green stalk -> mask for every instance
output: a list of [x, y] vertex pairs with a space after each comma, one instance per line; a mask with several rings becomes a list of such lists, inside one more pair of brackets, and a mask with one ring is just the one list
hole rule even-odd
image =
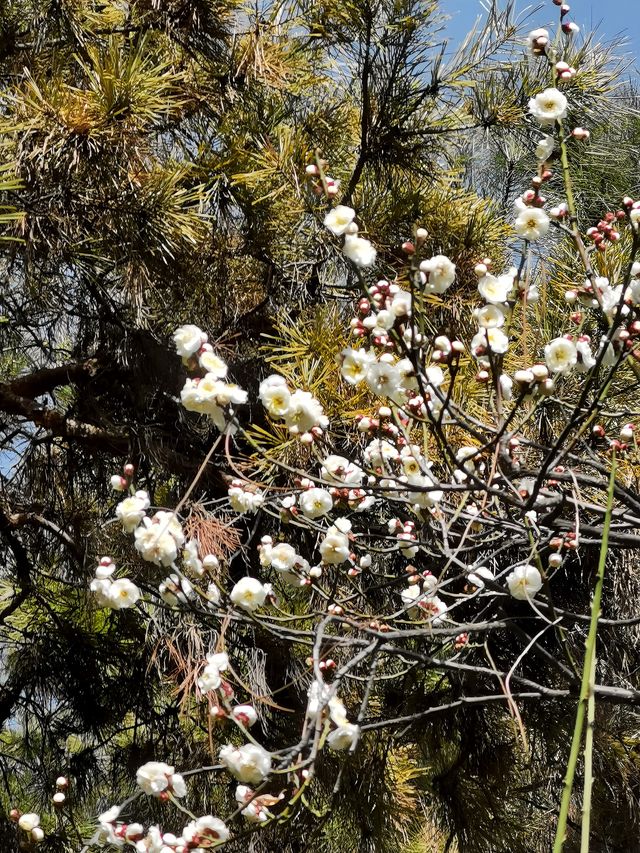
[[583, 797], [582, 812], [581, 841], [580, 853], [589, 853], [591, 807], [593, 780], [593, 749], [595, 714], [595, 690], [596, 656], [594, 652], [591, 664], [588, 702], [587, 707], [587, 725], [585, 734], [584, 765]]
[[586, 710], [590, 695], [594, 693], [591, 680], [592, 669], [595, 665], [595, 652], [598, 622], [600, 611], [602, 592], [614, 495], [616, 464], [615, 451], [612, 452], [611, 470], [596, 584], [592, 602], [590, 624], [583, 667], [581, 687], [569, 758], [565, 778], [560, 810], [553, 849], [553, 853], [562, 853], [564, 842], [566, 838], [567, 822], [583, 730]]

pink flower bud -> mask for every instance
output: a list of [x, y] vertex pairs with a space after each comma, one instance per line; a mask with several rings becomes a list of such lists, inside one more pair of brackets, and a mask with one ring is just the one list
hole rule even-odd
[[115, 491], [120, 492], [124, 491], [127, 487], [127, 480], [123, 477], [119, 475], [114, 475], [110, 478], [110, 482], [111, 488]]

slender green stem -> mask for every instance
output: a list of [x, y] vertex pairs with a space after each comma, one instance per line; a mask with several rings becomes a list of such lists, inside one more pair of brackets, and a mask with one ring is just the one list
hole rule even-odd
[[574, 234], [578, 233], [577, 224], [577, 215], [570, 170], [567, 142], [563, 123], [560, 119], [559, 123], [561, 164], [563, 176], [563, 180], [567, 201], [567, 206], [570, 220]]
[[589, 693], [587, 707], [587, 725], [585, 735], [583, 795], [582, 814], [581, 841], [580, 853], [589, 853], [591, 807], [593, 780], [593, 748], [595, 717], [595, 689], [596, 656], [594, 651], [591, 664], [589, 683]]
[[614, 495], [616, 467], [615, 450], [612, 455], [609, 486], [596, 584], [592, 602], [590, 624], [583, 667], [580, 695], [565, 778], [560, 810], [554, 843], [553, 853], [562, 853], [566, 835], [568, 815], [584, 725], [585, 715], [591, 689], [591, 671], [595, 663], [595, 651], [598, 622], [600, 612], [603, 584]]

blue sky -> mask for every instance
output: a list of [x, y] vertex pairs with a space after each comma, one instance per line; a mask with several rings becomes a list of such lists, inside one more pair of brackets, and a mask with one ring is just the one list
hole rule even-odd
[[[584, 32], [596, 28], [600, 39], [605, 41], [627, 38], [626, 51], [634, 54], [636, 67], [640, 67], [640, 0], [567, 0], [572, 8], [567, 20], [575, 21]], [[459, 40], [482, 12], [481, 0], [440, 0], [441, 10], [452, 16], [447, 29], [447, 36], [455, 42]], [[549, 0], [536, 3], [518, 0], [515, 6], [524, 19], [527, 10], [533, 12], [537, 7], [538, 11], [528, 17], [527, 29], [543, 26], [555, 25], [558, 20], [558, 8]]]

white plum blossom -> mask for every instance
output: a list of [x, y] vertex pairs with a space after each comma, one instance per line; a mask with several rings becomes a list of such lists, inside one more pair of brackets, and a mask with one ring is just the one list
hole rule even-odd
[[[623, 285], [618, 285], [612, 288], [607, 279], [598, 277], [596, 283], [601, 293], [602, 309], [609, 320], [613, 320], [617, 312], [623, 293]], [[623, 304], [620, 311], [622, 317], [626, 316], [629, 312], [628, 306]]]
[[198, 544], [196, 540], [189, 540], [185, 545], [182, 554], [183, 568], [190, 570], [197, 576], [200, 577], [204, 572], [203, 562], [199, 559], [198, 552]]
[[478, 290], [483, 299], [487, 302], [492, 304], [505, 303], [513, 287], [514, 281], [514, 277], [510, 272], [497, 277], [489, 273], [478, 280]]
[[469, 582], [479, 589], [483, 589], [485, 586], [485, 580], [494, 581], [494, 575], [492, 571], [484, 566], [478, 566], [473, 572], [469, 574], [467, 578]]
[[298, 505], [306, 518], [314, 519], [327, 514], [333, 508], [333, 499], [327, 490], [319, 488], [311, 488], [302, 493], [298, 500]]
[[299, 558], [294, 548], [286, 543], [282, 542], [270, 548], [269, 553], [269, 560], [268, 565], [271, 565], [277, 572], [290, 572], [294, 567]]
[[286, 425], [292, 435], [298, 435], [302, 436], [309, 433], [314, 428], [327, 429], [329, 422], [318, 400], [309, 392], [301, 390], [290, 391], [284, 378], [278, 375], [274, 374], [261, 382], [259, 392], [261, 401], [271, 417], [284, 419]]
[[389, 309], [395, 317], [406, 318], [411, 317], [412, 305], [412, 301], [411, 292], [401, 290], [394, 294]]
[[550, 220], [546, 213], [539, 208], [532, 207], [528, 207], [519, 213], [515, 221], [514, 227], [518, 236], [525, 240], [532, 242], [538, 240], [546, 234], [549, 230]]
[[396, 446], [386, 439], [376, 439], [368, 444], [363, 453], [363, 458], [371, 468], [382, 468], [389, 467], [387, 463], [399, 460], [400, 454]]
[[326, 457], [321, 467], [322, 477], [329, 482], [334, 482], [340, 484], [358, 486], [362, 483], [364, 473], [361, 468], [344, 457], [337, 455], [331, 455]]
[[93, 594], [98, 607], [107, 607], [111, 606], [110, 598], [109, 594], [112, 583], [110, 579], [94, 578], [90, 583], [90, 590]]
[[575, 344], [571, 339], [564, 337], [557, 337], [545, 346], [545, 362], [550, 372], [562, 374], [567, 372], [576, 365], [578, 357], [578, 352]]
[[540, 573], [537, 568], [529, 564], [517, 566], [507, 577], [506, 580], [511, 596], [517, 599], [524, 600], [533, 598], [542, 587], [542, 579]]
[[257, 785], [271, 772], [272, 761], [271, 754], [259, 745], [249, 743], [239, 747], [228, 745], [222, 747], [219, 754], [220, 760], [238, 781], [245, 783]]
[[116, 568], [116, 566], [111, 559], [107, 557], [102, 559], [99, 564], [96, 568], [96, 578], [100, 579], [104, 579], [108, 578], [112, 576]]
[[209, 348], [208, 349], [206, 344], [199, 356], [199, 363], [201, 368], [208, 374], [214, 378], [219, 379], [225, 379], [228, 372], [228, 367], [226, 363]]
[[135, 531], [135, 547], [144, 560], [163, 566], [169, 566], [177, 559], [178, 549], [184, 542], [184, 536], [181, 528], [173, 513], [158, 512], [153, 520], [145, 517], [142, 524]]
[[166, 791], [172, 793], [179, 798], [186, 794], [186, 787], [182, 776], [174, 772], [174, 767], [162, 762], [151, 761], [141, 766], [136, 773], [136, 779], [137, 783], [147, 795], [159, 796]]
[[440, 597], [433, 595], [429, 595], [419, 603], [419, 607], [422, 619], [426, 619], [432, 627], [437, 627], [445, 622], [445, 616], [448, 610], [446, 603]]
[[331, 697], [331, 691], [329, 687], [314, 679], [308, 689], [308, 697], [307, 714], [311, 722], [315, 722], [319, 714], [327, 705]]
[[127, 578], [121, 578], [111, 583], [106, 594], [107, 600], [107, 606], [117, 610], [132, 608], [140, 598], [140, 590], [132, 581]]
[[540, 161], [543, 162], [547, 161], [553, 152], [555, 145], [555, 141], [553, 135], [544, 135], [538, 142], [535, 151], [536, 158]]
[[248, 392], [236, 384], [232, 383], [226, 383], [214, 377], [214, 374], [206, 374], [201, 383], [201, 387], [204, 386], [208, 387], [207, 383], [210, 383], [212, 396], [215, 397], [215, 401], [218, 406], [223, 407], [231, 405], [238, 405], [246, 403], [248, 399]]
[[228, 490], [228, 495], [230, 506], [236, 512], [241, 513], [253, 513], [257, 512], [264, 502], [264, 495], [262, 491], [240, 480], [233, 480]]
[[415, 488], [409, 494], [415, 510], [435, 507], [442, 499], [444, 495], [443, 491], [435, 486], [437, 485], [433, 478], [427, 473], [423, 473], [418, 475], [408, 475], [407, 480], [408, 484]]
[[339, 751], [350, 749], [357, 743], [360, 735], [360, 729], [358, 725], [347, 722], [339, 726], [329, 734], [327, 741], [328, 745], [334, 750]]
[[404, 391], [416, 391], [419, 386], [415, 371], [414, 365], [409, 358], [404, 358], [399, 361], [395, 365], [400, 377], [400, 388]]
[[480, 328], [499, 328], [503, 326], [506, 318], [505, 311], [501, 305], [495, 304], [489, 304], [474, 310], [474, 317]]
[[339, 236], [345, 234], [355, 217], [355, 210], [350, 207], [343, 205], [338, 205], [328, 212], [325, 217], [323, 222], [324, 226], [330, 230], [334, 235]]
[[507, 352], [509, 345], [509, 339], [499, 327], [491, 327], [487, 328], [480, 328], [478, 332], [471, 341], [471, 349], [474, 354], [481, 354], [488, 349], [497, 354], [503, 354]]
[[185, 541], [184, 533], [181, 525], [175, 513], [162, 510], [159, 510], [150, 520], [153, 525], [158, 525], [164, 531], [168, 532], [174, 539], [178, 546], [182, 546]]
[[366, 381], [371, 391], [379, 396], [389, 397], [393, 395], [397, 392], [400, 381], [400, 374], [397, 368], [393, 365], [387, 362], [379, 361], [370, 365], [366, 374]]
[[281, 376], [275, 374], [262, 381], [259, 387], [259, 392], [260, 400], [270, 416], [274, 418], [282, 418], [288, 412], [291, 395], [285, 379]]
[[348, 722], [346, 709], [344, 703], [338, 696], [334, 694], [328, 699], [328, 705], [330, 717], [333, 723], [338, 726], [346, 724]]
[[332, 565], [337, 565], [348, 560], [351, 550], [347, 534], [343, 532], [334, 524], [328, 529], [326, 534], [319, 547], [320, 554], [324, 563]]
[[420, 449], [417, 445], [412, 445], [403, 447], [400, 454], [400, 460], [404, 473], [408, 477], [415, 477], [420, 475], [427, 469], [427, 463]]
[[437, 255], [429, 259], [422, 261], [419, 269], [429, 277], [425, 286], [425, 292], [429, 293], [442, 294], [452, 285], [455, 279], [456, 269], [455, 264], [447, 257], [443, 255]]
[[527, 39], [528, 48], [533, 51], [535, 47], [541, 45], [544, 46], [549, 41], [549, 32], [544, 28], [536, 28], [529, 33]]
[[40, 816], [36, 813], [23, 813], [18, 820], [18, 826], [26, 832], [30, 832], [40, 824]]
[[348, 383], [353, 385], [357, 384], [365, 379], [369, 366], [376, 361], [374, 353], [363, 349], [357, 349], [347, 348], [342, 351], [341, 356], [341, 373], [343, 377]]
[[124, 499], [116, 508], [116, 516], [122, 523], [125, 532], [132, 533], [143, 519], [150, 504], [149, 498], [147, 492], [143, 491], [138, 491], [135, 495]]
[[242, 808], [241, 814], [248, 820], [255, 823], [266, 822], [269, 818], [269, 813], [264, 806], [264, 802], [265, 798], [261, 796], [255, 797], [252, 789], [245, 785], [238, 785], [236, 789], [235, 797], [239, 806], [243, 806], [246, 802], [246, 807]]
[[[188, 849], [194, 849], [194, 844], [197, 851], [211, 848], [210, 840], [215, 845], [220, 842], [224, 842], [229, 839], [230, 833], [225, 823], [221, 819], [209, 815], [198, 817], [195, 821], [191, 821], [182, 831], [182, 838], [188, 846]], [[203, 840], [207, 843], [203, 846], [202, 844]]]
[[198, 687], [203, 694], [219, 688], [222, 683], [222, 678], [220, 673], [227, 670], [229, 665], [228, 657], [226, 653], [216, 653], [206, 655], [207, 663], [198, 680]]
[[181, 393], [181, 402], [186, 410], [209, 416], [219, 430], [224, 431], [227, 426], [227, 418], [225, 412], [226, 407], [247, 403], [248, 393], [236, 384], [223, 382], [216, 373], [207, 373], [203, 378], [187, 379]]
[[576, 368], [581, 372], [586, 372], [596, 365], [596, 360], [592, 353], [589, 340], [582, 337], [576, 341], [577, 359]]
[[177, 574], [173, 573], [166, 578], [159, 586], [159, 593], [163, 601], [171, 607], [187, 604], [194, 595], [193, 588], [188, 579]]
[[262, 583], [254, 577], [245, 577], [238, 581], [234, 586], [230, 594], [230, 599], [234, 605], [249, 612], [253, 612], [259, 608], [265, 603], [267, 595], [267, 591]]
[[258, 718], [257, 714], [252, 705], [245, 704], [235, 706], [232, 710], [232, 717], [246, 728], [248, 728], [254, 725]]
[[207, 589], [204, 596], [210, 604], [216, 605], [220, 603], [220, 592], [215, 582], [210, 582], [207, 587]]
[[296, 435], [309, 432], [313, 427], [318, 426], [324, 429], [328, 426], [328, 419], [324, 414], [322, 407], [315, 397], [310, 392], [297, 389], [291, 395], [288, 408], [283, 416], [286, 426], [292, 434]]
[[376, 251], [369, 240], [352, 234], [346, 234], [343, 248], [343, 252], [347, 258], [353, 262], [357, 267], [366, 267], [371, 266], [375, 263], [376, 255]]
[[402, 602], [405, 608], [412, 610], [417, 603], [418, 599], [422, 597], [423, 594], [418, 584], [413, 584], [400, 592]]
[[117, 806], [112, 806], [106, 811], [98, 816], [98, 821], [101, 823], [112, 823], [117, 820], [120, 814], [120, 808]]
[[499, 383], [502, 396], [503, 400], [509, 401], [512, 399], [513, 389], [513, 381], [508, 374], [502, 373], [499, 378]]
[[566, 114], [568, 104], [567, 99], [557, 88], [548, 88], [529, 100], [529, 111], [538, 121], [542, 126], [553, 124], [558, 120], [564, 118]]
[[180, 327], [174, 332], [173, 337], [176, 349], [178, 355], [187, 360], [197, 352], [199, 351], [203, 344], [207, 342], [207, 335], [198, 326], [188, 324]]

